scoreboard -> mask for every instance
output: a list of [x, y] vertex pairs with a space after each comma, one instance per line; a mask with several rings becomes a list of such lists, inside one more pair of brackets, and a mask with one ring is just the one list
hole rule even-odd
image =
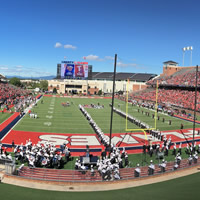
[[61, 71], [60, 69], [61, 74], [60, 75], [62, 79], [69, 78], [78, 78], [87, 79], [88, 77], [88, 62], [84, 62], [70, 61], [62, 61], [61, 64]]

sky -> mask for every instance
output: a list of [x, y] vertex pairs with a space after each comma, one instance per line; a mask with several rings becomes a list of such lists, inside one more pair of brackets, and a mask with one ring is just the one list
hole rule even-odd
[[5, 0], [0, 0], [0, 73], [4, 75], [30, 76], [34, 77], [43, 76], [56, 75], [57, 63], [61, 63], [61, 61], [86, 61], [93, 66], [93, 72], [112, 72], [114, 67], [114, 57], [117, 53], [117, 72], [146, 73], [151, 73], [158, 74], [162, 73], [163, 62], [170, 60], [178, 62], [179, 66], [183, 66], [183, 47], [193, 46], [193, 50], [185, 51], [184, 56], [184, 66], [195, 66], [200, 64], [200, 18], [199, 16], [200, 0]]

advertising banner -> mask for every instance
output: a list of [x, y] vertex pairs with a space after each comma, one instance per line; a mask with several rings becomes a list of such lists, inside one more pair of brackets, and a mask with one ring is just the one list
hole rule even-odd
[[88, 65], [83, 65], [84, 71], [84, 77], [87, 78], [88, 78]]
[[83, 65], [75, 65], [75, 77], [79, 77], [84, 78], [85, 77], [84, 74], [84, 69]]
[[62, 63], [61, 66], [61, 78], [65, 78], [65, 71], [67, 64]]
[[63, 64], [66, 65], [65, 72], [65, 77], [74, 77], [74, 64]]

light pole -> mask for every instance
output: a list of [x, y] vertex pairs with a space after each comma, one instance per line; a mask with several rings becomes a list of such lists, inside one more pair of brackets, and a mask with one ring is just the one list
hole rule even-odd
[[191, 51], [190, 64], [192, 67], [192, 53], [193, 47], [191, 45], [190, 49]]
[[193, 47], [191, 46], [186, 47], [182, 48], [183, 52], [183, 65], [184, 67], [184, 62], [185, 52], [187, 51], [191, 51], [190, 60], [190, 66], [192, 66], [192, 53]]
[[185, 46], [182, 50], [183, 50], [183, 67], [184, 65], [184, 59], [186, 48]]

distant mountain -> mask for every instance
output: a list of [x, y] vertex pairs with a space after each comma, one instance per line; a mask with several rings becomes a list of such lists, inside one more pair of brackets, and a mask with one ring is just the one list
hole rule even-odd
[[20, 79], [34, 79], [39, 80], [37, 79], [42, 80], [51, 80], [55, 78], [56, 76], [51, 75], [53, 76], [49, 76], [37, 77], [29, 77], [15, 76], [7, 76], [5, 77], [9, 79], [15, 77], [16, 77]]

